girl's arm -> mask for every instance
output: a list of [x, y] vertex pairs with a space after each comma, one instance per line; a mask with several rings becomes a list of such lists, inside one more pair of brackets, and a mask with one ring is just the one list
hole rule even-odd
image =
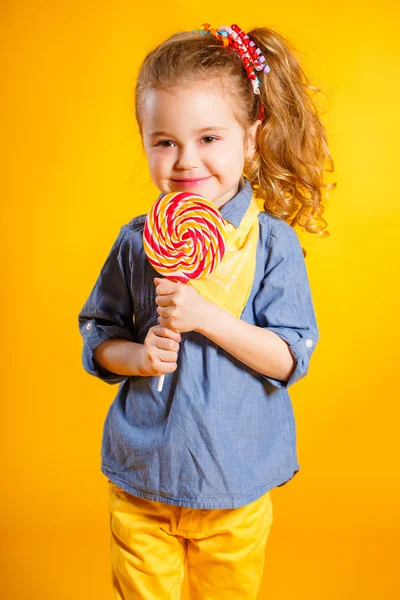
[[143, 353], [144, 345], [119, 338], [112, 338], [101, 343], [98, 347], [94, 349], [93, 354], [95, 361], [103, 368], [118, 375], [129, 376], [141, 375], [143, 370]]
[[208, 306], [203, 314], [203, 322], [198, 331], [245, 364], [259, 373], [284, 381], [288, 381], [295, 367], [295, 360], [289, 349], [288, 344], [273, 332], [250, 324], [235, 317], [213, 304], [207, 302]]
[[143, 344], [138, 343], [118, 338], [109, 339], [100, 344], [94, 351], [94, 360], [105, 369], [118, 375], [131, 376], [157, 376], [175, 371], [177, 367], [177, 361], [180, 339], [180, 334], [169, 330], [159, 325], [150, 328]]

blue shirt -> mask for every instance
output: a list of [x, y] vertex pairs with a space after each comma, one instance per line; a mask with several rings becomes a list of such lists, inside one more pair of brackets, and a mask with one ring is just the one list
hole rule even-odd
[[[145, 215], [136, 217], [122, 227], [91, 293], [79, 315], [80, 330], [83, 338], [83, 365], [87, 372], [110, 384], [119, 384], [118, 392], [107, 413], [102, 440], [101, 469], [108, 479], [129, 493], [147, 499], [193, 508], [237, 508], [254, 501], [269, 490], [290, 480], [300, 469], [297, 457], [295, 421], [288, 388], [307, 374], [310, 360], [319, 336], [303, 254], [296, 232], [285, 222], [262, 211], [259, 215], [259, 238], [257, 247], [255, 276], [251, 292], [241, 318], [251, 324], [273, 331], [287, 343], [295, 361], [295, 369], [287, 382], [255, 372], [197, 331], [182, 334], [176, 372], [166, 375], [162, 392], [157, 391], [158, 377], [123, 376], [107, 371], [94, 361], [93, 351], [101, 342], [115, 337], [143, 343], [150, 327], [158, 324], [153, 279], [157, 274], [146, 258], [142, 242]], [[222, 217], [238, 228], [252, 197], [252, 186], [246, 179], [245, 184], [235, 196], [221, 208]]]

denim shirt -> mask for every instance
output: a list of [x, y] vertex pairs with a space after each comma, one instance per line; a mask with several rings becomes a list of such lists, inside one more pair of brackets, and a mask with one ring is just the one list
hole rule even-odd
[[[145, 215], [136, 217], [122, 227], [89, 297], [79, 315], [80, 332], [83, 338], [83, 365], [87, 372], [109, 384], [119, 384], [118, 392], [107, 413], [102, 439], [101, 470], [108, 479], [129, 493], [147, 499], [192, 508], [237, 508], [252, 502], [274, 487], [284, 485], [300, 470], [296, 449], [296, 427], [288, 388], [307, 374], [310, 360], [319, 336], [303, 254], [296, 232], [285, 222], [262, 211], [259, 215], [259, 238], [256, 253], [255, 277], [250, 295], [241, 317], [246, 322], [274, 332], [286, 342], [295, 360], [295, 369], [287, 382], [256, 372], [203, 335], [194, 331], [182, 334], [176, 372], [166, 375], [162, 392], [157, 391], [158, 377], [122, 376], [108, 371], [95, 362], [92, 351], [100, 344], [113, 337], [143, 343], [150, 327], [158, 324], [154, 278], [157, 274], [146, 258], [142, 242]], [[220, 211], [224, 219], [238, 227], [249, 205], [252, 194], [251, 184], [245, 179], [245, 185]]]

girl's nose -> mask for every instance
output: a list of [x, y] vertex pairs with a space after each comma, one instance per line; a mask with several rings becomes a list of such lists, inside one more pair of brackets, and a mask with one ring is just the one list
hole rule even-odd
[[178, 158], [176, 167], [181, 170], [189, 170], [195, 168], [199, 166], [198, 162], [198, 158], [194, 149], [187, 148], [183, 148], [180, 152]]

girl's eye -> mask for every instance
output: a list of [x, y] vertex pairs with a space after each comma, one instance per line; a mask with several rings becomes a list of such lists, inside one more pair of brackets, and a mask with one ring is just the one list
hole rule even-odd
[[174, 143], [170, 140], [161, 140], [155, 145], [157, 146], [166, 147], [164, 148], [172, 147], [168, 145]]
[[210, 143], [217, 139], [216, 137], [212, 136], [207, 136], [203, 137], [203, 139], [206, 143]]

